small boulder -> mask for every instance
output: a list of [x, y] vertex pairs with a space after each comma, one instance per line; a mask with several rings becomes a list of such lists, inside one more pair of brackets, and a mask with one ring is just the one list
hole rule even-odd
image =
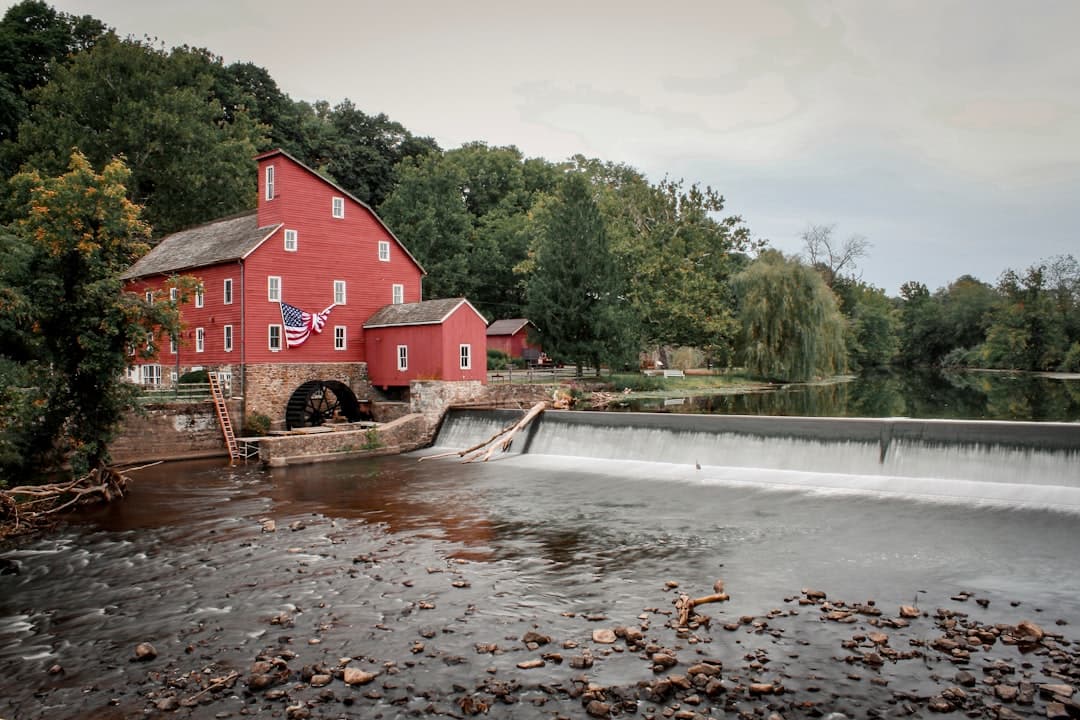
[[351, 686], [368, 684], [374, 680], [377, 675], [373, 673], [362, 670], [358, 668], [346, 667], [343, 671], [343, 681], [347, 684]]
[[134, 651], [135, 659], [141, 661], [147, 661], [155, 659], [157, 656], [157, 652], [153, 645], [147, 642], [143, 642], [136, 646]]

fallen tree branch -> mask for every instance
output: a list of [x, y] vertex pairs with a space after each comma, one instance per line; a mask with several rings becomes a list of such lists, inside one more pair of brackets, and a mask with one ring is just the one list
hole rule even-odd
[[678, 627], [686, 627], [689, 622], [691, 610], [697, 606], [709, 603], [727, 601], [731, 598], [723, 591], [723, 582], [719, 580], [714, 585], [715, 594], [695, 598], [691, 598], [685, 594], [681, 594], [675, 602], [675, 606], [679, 613], [677, 624]]
[[425, 460], [449, 457], [456, 455], [462, 457], [470, 453], [485, 447], [516, 427], [517, 421], [508, 425], [484, 441], [464, 450], [454, 451], [427, 456], [419, 458], [420, 463]]
[[548, 407], [548, 402], [542, 401], [537, 403], [516, 423], [506, 433], [500, 432], [485, 443], [473, 448], [473, 454], [463, 458], [463, 462], [472, 462], [483, 456], [483, 461], [487, 463], [499, 447], [505, 452], [510, 446], [515, 436], [519, 432]]
[[[48, 516], [53, 515], [81, 503], [96, 501], [108, 502], [125, 495], [128, 478], [111, 468], [101, 468], [67, 482], [36, 485], [22, 485], [0, 491], [0, 525], [11, 522], [10, 530], [17, 530], [24, 520], [31, 526], [42, 521]], [[5, 530], [0, 526], [0, 535]]]

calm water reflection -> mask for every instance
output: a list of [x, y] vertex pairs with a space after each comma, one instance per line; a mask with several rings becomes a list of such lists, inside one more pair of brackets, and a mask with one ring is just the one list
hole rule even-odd
[[1080, 379], [1064, 379], [1000, 373], [884, 370], [865, 374], [849, 382], [815, 386], [794, 385], [767, 392], [738, 395], [720, 395], [671, 399], [657, 398], [635, 400], [606, 409], [636, 411], [829, 417], [895, 417], [1042, 421], [1080, 421]]

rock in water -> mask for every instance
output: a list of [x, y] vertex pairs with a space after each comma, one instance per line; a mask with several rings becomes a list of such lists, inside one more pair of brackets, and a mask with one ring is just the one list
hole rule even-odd
[[135, 658], [140, 661], [147, 661], [152, 660], [157, 657], [157, 652], [153, 645], [147, 642], [143, 642], [138, 644], [135, 649]]

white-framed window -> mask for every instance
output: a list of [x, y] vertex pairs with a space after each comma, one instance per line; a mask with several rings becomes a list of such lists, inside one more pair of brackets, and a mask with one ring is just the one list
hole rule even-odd
[[461, 344], [459, 347], [459, 368], [465, 370], [471, 369], [471, 344]]
[[223, 287], [223, 304], [228, 305], [233, 303], [233, 281], [231, 277], [224, 280]]
[[218, 371], [218, 380], [223, 392], [227, 396], [231, 396], [232, 373], [230, 369], [227, 371]]
[[178, 376], [177, 371], [174, 370], [170, 371], [170, 379], [173, 384], [176, 384], [178, 381]]
[[223, 328], [224, 352], [233, 352], [233, 325], [224, 325]]
[[333, 283], [333, 289], [334, 303], [338, 305], [342, 305], [346, 304], [346, 281], [342, 280], [335, 280]]
[[406, 345], [397, 345], [397, 369], [400, 371], [404, 371], [408, 369], [408, 349]]
[[281, 276], [268, 276], [268, 301], [281, 302]]
[[161, 366], [158, 364], [149, 364], [141, 366], [141, 380], [143, 385], [152, 385], [156, 386], [161, 384]]
[[195, 346], [196, 352], [200, 353], [204, 352], [205, 348], [205, 329], [200, 327], [201, 328], [196, 328], [196, 341]]
[[275, 167], [272, 165], [268, 165], [265, 169], [265, 200], [273, 200], [275, 196]]
[[340, 219], [345, 217], [345, 207], [344, 198], [336, 196], [332, 198], [332, 217]]
[[178, 300], [179, 296], [179, 289], [174, 287], [170, 289], [169, 293], [170, 301], [174, 302]]
[[204, 291], [201, 286], [195, 290], [195, 308], [203, 308], [205, 301]]
[[390, 243], [387, 241], [379, 241], [378, 246], [378, 257], [380, 261], [389, 262], [390, 258]]
[[145, 293], [145, 301], [149, 304], [153, 304], [154, 300], [154, 294], [153, 290], [147, 290]]
[[169, 352], [174, 355], [178, 353], [178, 344], [176, 336], [171, 336], [169, 343]]
[[279, 324], [272, 324], [268, 326], [268, 346], [270, 351], [276, 352], [282, 350], [282, 326]]
[[346, 350], [346, 326], [334, 326], [334, 350]]
[[404, 304], [404, 288], [403, 284], [393, 284], [392, 289], [392, 304]]
[[286, 229], [284, 232], [284, 250], [288, 252], [296, 252], [298, 249], [298, 231], [294, 229]]

